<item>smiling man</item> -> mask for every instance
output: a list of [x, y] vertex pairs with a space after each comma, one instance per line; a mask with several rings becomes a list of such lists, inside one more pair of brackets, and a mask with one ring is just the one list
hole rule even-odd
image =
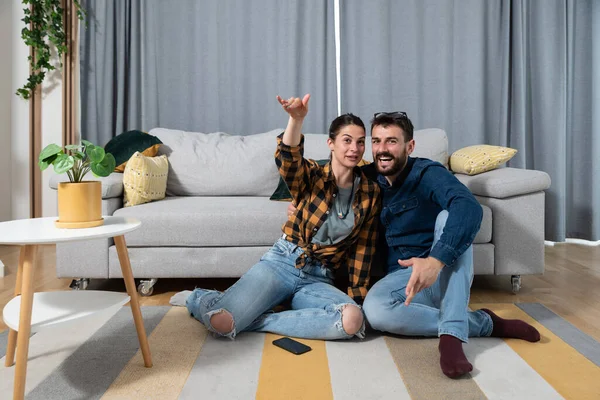
[[472, 371], [472, 366], [465, 356], [462, 346], [471, 337], [489, 336], [517, 338], [534, 342], [540, 339], [539, 331], [522, 321], [502, 319], [487, 309], [469, 311], [468, 306], [473, 273], [473, 256], [472, 243], [480, 227], [482, 216], [482, 208], [468, 189], [461, 183], [441, 164], [428, 159], [409, 157], [415, 147], [412, 122], [404, 112], [376, 113], [371, 123], [372, 145], [374, 163], [364, 168], [379, 184], [383, 190], [383, 207], [380, 218], [385, 240], [381, 250], [387, 250], [387, 275], [370, 289], [363, 305], [366, 318], [374, 329], [401, 335], [439, 337], [440, 365], [444, 374], [454, 379]]

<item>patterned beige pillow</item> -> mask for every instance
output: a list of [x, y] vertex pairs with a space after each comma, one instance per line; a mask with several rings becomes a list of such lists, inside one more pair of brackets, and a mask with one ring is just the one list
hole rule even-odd
[[460, 149], [453, 153], [450, 158], [450, 168], [453, 172], [470, 175], [474, 175], [489, 171], [508, 161], [517, 153], [516, 149], [501, 146], [483, 145], [475, 145]]
[[168, 172], [168, 160], [166, 155], [155, 157], [149, 157], [145, 156], [139, 152], [135, 152], [126, 164], [123, 177], [124, 193], [124, 206], [127, 207], [147, 203], [151, 201], [165, 198]]

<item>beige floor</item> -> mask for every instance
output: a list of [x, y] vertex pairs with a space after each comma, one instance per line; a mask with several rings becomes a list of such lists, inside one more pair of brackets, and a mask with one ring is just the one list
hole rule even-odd
[[[589, 335], [600, 341], [600, 246], [593, 247], [562, 243], [552, 247], [546, 247], [546, 273], [541, 276], [523, 276], [523, 288], [516, 296], [510, 292], [511, 286], [509, 277], [477, 276], [474, 280], [471, 299], [472, 303], [538, 302], [542, 303]], [[175, 292], [197, 286], [224, 289], [235, 281], [228, 279], [165, 279], [158, 281], [153, 296], [141, 298], [141, 305], [168, 305], [169, 299]], [[38, 257], [39, 268], [35, 271], [34, 284], [36, 291], [68, 290], [71, 279], [56, 279], [55, 274], [55, 246], [40, 246]], [[0, 309], [14, 296], [15, 273], [18, 262], [19, 252], [18, 247], [0, 246], [0, 259], [5, 265], [5, 277], [0, 279]], [[97, 281], [92, 281], [91, 288], [125, 291], [124, 285], [121, 280]], [[7, 328], [0, 320], [0, 331]]]

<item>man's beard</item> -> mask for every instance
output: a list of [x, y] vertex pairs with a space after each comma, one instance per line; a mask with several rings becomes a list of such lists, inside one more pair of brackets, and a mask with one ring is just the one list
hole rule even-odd
[[[407, 160], [407, 155], [405, 151], [399, 157], [394, 157], [391, 153], [387, 152], [381, 152], [376, 155], [375, 162], [378, 173], [384, 176], [390, 176], [398, 174], [403, 169], [405, 165]], [[385, 169], [381, 169], [379, 163], [379, 157], [387, 157], [392, 159], [392, 165]]]

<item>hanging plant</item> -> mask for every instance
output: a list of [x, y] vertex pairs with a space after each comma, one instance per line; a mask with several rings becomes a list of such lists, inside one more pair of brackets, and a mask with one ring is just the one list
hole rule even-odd
[[[35, 61], [30, 54], [28, 58], [31, 69], [30, 75], [26, 84], [15, 93], [24, 99], [29, 99], [37, 86], [43, 82], [47, 72], [57, 69], [51, 62], [51, 52], [50, 43], [56, 47], [60, 64], [62, 68], [62, 57], [67, 51], [66, 34], [64, 30], [63, 15], [63, 9], [61, 5], [61, 0], [21, 0], [25, 7], [24, 11], [25, 17], [21, 20], [26, 24], [21, 33], [22, 38], [27, 46], [32, 47], [35, 51]], [[78, 19], [83, 21], [85, 13], [80, 4], [80, 0], [73, 0]]]

